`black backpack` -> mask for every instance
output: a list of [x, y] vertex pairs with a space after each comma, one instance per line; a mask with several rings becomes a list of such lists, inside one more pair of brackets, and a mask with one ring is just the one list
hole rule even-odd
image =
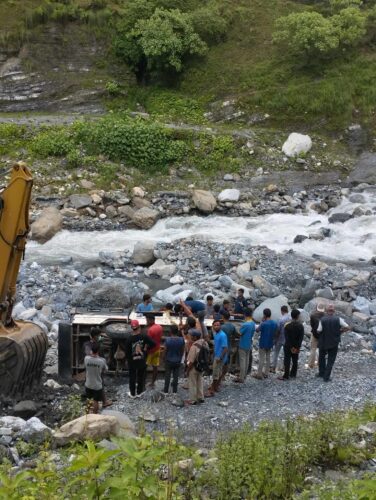
[[198, 372], [203, 373], [205, 373], [209, 371], [209, 350], [207, 347], [201, 346], [197, 357], [195, 363], [195, 368]]

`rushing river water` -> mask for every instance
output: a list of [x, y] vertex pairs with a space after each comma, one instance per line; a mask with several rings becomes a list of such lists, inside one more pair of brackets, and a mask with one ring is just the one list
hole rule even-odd
[[[152, 228], [146, 231], [134, 230], [91, 232], [78, 232], [62, 231], [42, 246], [32, 241], [28, 243], [26, 255], [27, 260], [52, 263], [71, 256], [75, 261], [96, 261], [100, 251], [113, 252], [133, 248], [137, 241], [171, 242], [183, 238], [194, 237], [225, 243], [240, 243], [251, 246], [264, 245], [278, 252], [285, 252], [292, 248], [298, 253], [307, 256], [318, 255], [342, 261], [367, 260], [376, 255], [376, 189], [363, 192], [364, 203], [353, 203], [348, 197], [344, 197], [341, 204], [324, 215], [311, 211], [305, 214], [274, 214], [255, 217], [228, 217], [215, 215], [206, 217], [194, 216], [168, 218], [161, 220]], [[328, 218], [335, 213], [352, 213], [357, 206], [371, 211], [372, 215], [362, 216], [353, 218], [344, 223], [329, 223]], [[331, 236], [320, 241], [312, 239], [308, 239], [299, 244], [293, 244], [296, 235], [309, 235], [317, 232], [320, 227], [330, 228], [332, 232]]]

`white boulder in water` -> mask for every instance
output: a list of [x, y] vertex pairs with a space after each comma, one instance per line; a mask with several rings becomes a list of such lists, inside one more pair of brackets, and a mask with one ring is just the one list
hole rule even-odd
[[306, 153], [310, 150], [312, 146], [312, 142], [311, 138], [307, 135], [296, 133], [291, 133], [286, 141], [282, 146], [282, 150], [285, 155], [289, 157], [295, 157]]
[[218, 196], [218, 200], [221, 202], [236, 202], [239, 200], [240, 196], [240, 191], [237, 189], [224, 189]]

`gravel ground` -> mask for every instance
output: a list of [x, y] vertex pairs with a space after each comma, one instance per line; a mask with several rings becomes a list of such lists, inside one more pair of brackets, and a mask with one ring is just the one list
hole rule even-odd
[[[376, 368], [376, 357], [368, 353], [362, 353], [358, 350], [346, 350], [346, 346], [339, 352], [333, 372], [332, 382], [326, 383], [315, 377], [316, 370], [310, 370], [303, 364], [308, 353], [302, 353], [297, 380], [279, 381], [275, 374], [262, 382], [250, 376], [244, 385], [233, 383], [233, 376], [229, 374], [220, 392], [216, 397], [206, 399], [204, 404], [196, 406], [177, 407], [171, 404], [175, 398], [171, 395], [156, 403], [151, 401], [151, 397], [156, 392], [148, 390], [141, 398], [133, 400], [127, 396], [128, 388], [126, 379], [120, 383], [116, 391], [116, 401], [112, 408], [125, 412], [133, 421], [141, 421], [148, 433], [154, 430], [165, 431], [171, 428], [183, 441], [205, 447], [213, 444], [220, 436], [245, 424], [256, 425], [263, 420], [270, 419], [281, 420], [303, 415], [308, 416], [327, 411], [360, 407], [368, 401], [376, 401], [376, 379], [372, 375]], [[189, 393], [181, 387], [184, 385], [181, 380], [178, 393], [181, 398], [187, 399]], [[157, 390], [163, 390], [163, 379], [157, 381]], [[205, 385], [211, 380], [207, 377]]]

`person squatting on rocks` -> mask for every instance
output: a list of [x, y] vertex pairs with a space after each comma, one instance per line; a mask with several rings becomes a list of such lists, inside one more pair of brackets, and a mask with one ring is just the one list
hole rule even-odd
[[259, 360], [258, 371], [254, 378], [260, 379], [267, 378], [269, 374], [270, 368], [270, 359], [271, 349], [273, 348], [274, 340], [276, 334], [278, 329], [278, 323], [270, 318], [272, 314], [270, 308], [263, 309], [263, 317], [262, 321], [256, 330], [260, 332], [259, 345]]
[[105, 359], [99, 356], [99, 344], [92, 344], [91, 353], [85, 357], [84, 361], [86, 373], [85, 388], [86, 397], [91, 400], [93, 400], [92, 409], [93, 413], [98, 413], [99, 407], [99, 402], [102, 401], [103, 408], [109, 406], [113, 403], [106, 398], [103, 385], [103, 374], [108, 371], [108, 368]]
[[185, 342], [179, 331], [179, 327], [173, 324], [170, 328], [170, 337], [165, 339], [165, 369], [164, 392], [168, 394], [171, 378], [171, 374], [173, 379], [172, 384], [172, 389], [173, 393], [177, 393], [179, 373], [185, 346]]
[[206, 299], [205, 312], [205, 318], [208, 319], [213, 318], [214, 312], [214, 299], [212, 295], [207, 295]]
[[215, 395], [215, 393], [219, 391], [220, 383], [221, 383], [224, 365], [226, 363], [228, 354], [228, 345], [226, 333], [221, 329], [222, 325], [220, 320], [214, 320], [212, 325], [214, 341], [214, 358], [212, 370], [212, 383], [208, 389], [206, 396], [211, 397]]
[[234, 382], [244, 383], [248, 373], [251, 369], [252, 363], [252, 347], [253, 337], [255, 332], [256, 326], [254, 321], [252, 317], [252, 310], [249, 308], [244, 308], [245, 321], [240, 328], [239, 335], [240, 333], [239, 350], [238, 348], [240, 370], [239, 377]]
[[309, 368], [313, 369], [315, 367], [317, 355], [318, 341], [319, 334], [318, 334], [317, 330], [321, 320], [325, 313], [325, 305], [321, 303], [317, 303], [316, 310], [310, 315], [311, 335], [310, 355], [309, 357], [308, 364]]
[[245, 292], [243, 288], [239, 288], [237, 291], [237, 296], [235, 300], [234, 309], [234, 313], [240, 315], [244, 315], [244, 309], [246, 308], [250, 308], [251, 304], [250, 299], [246, 299], [244, 295], [244, 291]]
[[291, 320], [291, 317], [289, 313], [287, 304], [281, 307], [281, 317], [278, 323], [278, 328], [274, 343], [273, 360], [272, 359], [271, 373], [275, 373], [278, 368], [278, 361], [280, 352], [284, 345], [285, 341], [285, 336], [284, 329], [287, 322]]
[[146, 368], [146, 360], [147, 348], [152, 348], [156, 346], [156, 344], [148, 335], [141, 333], [141, 329], [138, 320], [132, 320], [131, 322], [132, 336], [126, 341], [125, 349], [129, 370], [129, 396], [132, 398], [142, 395], [145, 390]]
[[298, 361], [300, 349], [304, 338], [304, 325], [299, 321], [300, 313], [299, 309], [293, 309], [291, 312], [291, 321], [285, 323], [284, 328], [285, 341], [284, 346], [284, 375], [278, 379], [283, 380], [287, 380], [290, 378], [296, 378], [298, 366]]
[[209, 347], [205, 339], [201, 338], [201, 332], [197, 330], [193, 330], [190, 334], [193, 342], [187, 356], [187, 369], [188, 379], [189, 399], [185, 404], [194, 405], [200, 403], [204, 403], [203, 371], [201, 369], [198, 365], [198, 360], [202, 349], [206, 349], [209, 353]]
[[146, 362], [147, 366], [152, 367], [152, 380], [150, 386], [154, 388], [157, 379], [159, 366], [160, 362], [161, 344], [163, 335], [163, 331], [162, 326], [155, 323], [155, 316], [151, 313], [146, 314], [147, 327], [148, 325], [147, 333], [148, 337], [152, 339], [156, 346], [149, 348], [147, 353], [147, 357]]
[[335, 362], [342, 333], [349, 330], [349, 327], [343, 319], [335, 315], [335, 309], [333, 304], [329, 304], [327, 308], [327, 313], [321, 319], [317, 328], [317, 332], [319, 336], [318, 340], [319, 354], [319, 371], [317, 376], [323, 378], [324, 382], [329, 382], [332, 369]]

